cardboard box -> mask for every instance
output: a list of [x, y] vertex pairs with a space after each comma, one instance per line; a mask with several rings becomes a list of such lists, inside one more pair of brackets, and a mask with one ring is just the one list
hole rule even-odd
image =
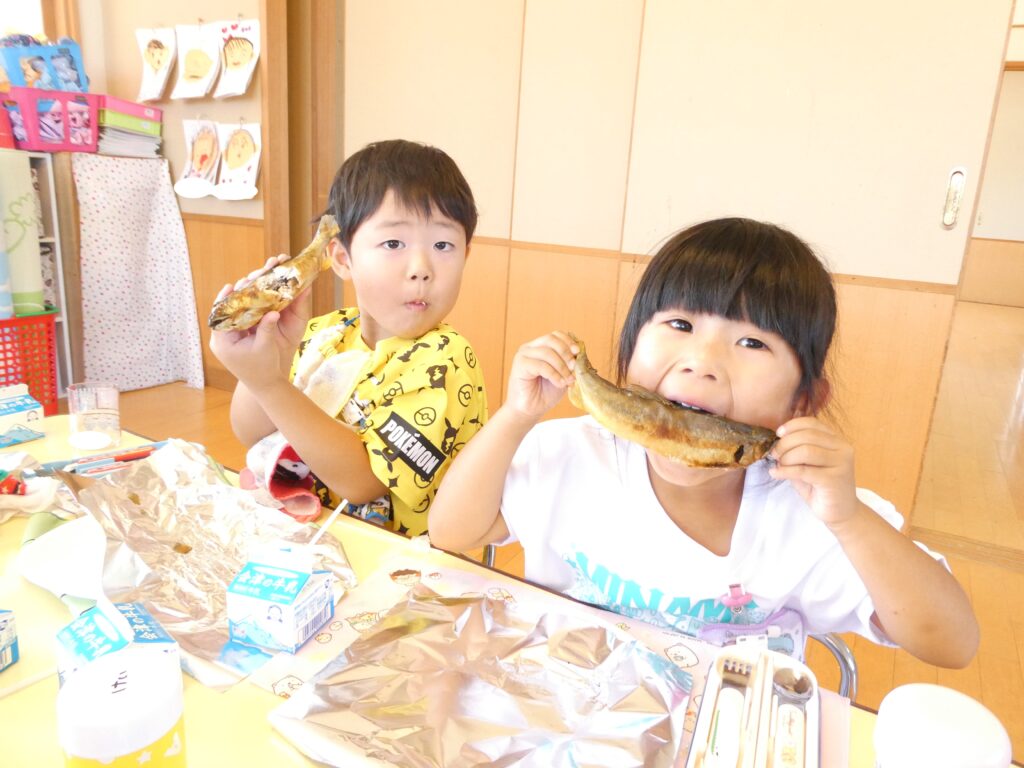
[[0, 672], [19, 661], [19, 650], [14, 613], [10, 610], [0, 608]]
[[294, 653], [334, 616], [333, 575], [325, 571], [310, 572], [249, 561], [241, 570], [228, 588], [227, 603], [230, 636], [232, 640], [261, 647], [273, 651], [282, 650]]
[[40, 427], [44, 415], [43, 406], [28, 393], [27, 384], [17, 384], [0, 388], [0, 448], [2, 448], [40, 438], [46, 436]]
[[179, 647], [177, 643], [148, 611], [141, 602], [113, 604], [126, 622], [119, 627], [98, 608], [94, 607], [84, 612], [57, 633], [57, 667], [61, 684], [78, 669], [97, 658], [130, 647], [134, 653], [152, 654], [155, 662], [164, 662], [180, 667]]

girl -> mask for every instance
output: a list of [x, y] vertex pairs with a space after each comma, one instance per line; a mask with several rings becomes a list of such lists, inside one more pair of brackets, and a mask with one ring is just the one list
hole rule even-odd
[[740, 218], [700, 223], [672, 237], [652, 259], [637, 289], [619, 340], [619, 381], [653, 391], [681, 405], [774, 430], [780, 438], [767, 458], [745, 469], [694, 469], [614, 436], [589, 417], [538, 422], [571, 385], [576, 347], [566, 333], [555, 332], [524, 345], [513, 360], [506, 402], [454, 462], [432, 506], [429, 528], [434, 545], [458, 551], [517, 539], [524, 545], [526, 578], [576, 598], [714, 642], [727, 642], [740, 633], [788, 634], [791, 650], [801, 656], [806, 633], [854, 631], [882, 644], [898, 644], [925, 662], [948, 667], [965, 667], [976, 652], [979, 631], [968, 599], [941, 559], [899, 533], [903, 519], [887, 501], [855, 486], [853, 447], [816, 416], [830, 399], [824, 368], [835, 325], [836, 303], [832, 279], [810, 248], [796, 236], [773, 225]]

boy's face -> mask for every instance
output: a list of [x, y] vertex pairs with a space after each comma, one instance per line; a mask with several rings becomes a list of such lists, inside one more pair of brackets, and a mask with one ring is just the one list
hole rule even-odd
[[417, 211], [403, 208], [390, 190], [375, 213], [364, 221], [355, 232], [347, 252], [336, 238], [329, 245], [336, 273], [343, 279], [351, 280], [356, 292], [363, 338], [369, 347], [374, 347], [378, 341], [395, 336], [408, 339], [417, 338], [436, 326], [446, 318], [456, 302], [468, 251], [464, 229], [461, 224], [446, 217], [435, 209], [427, 219]]

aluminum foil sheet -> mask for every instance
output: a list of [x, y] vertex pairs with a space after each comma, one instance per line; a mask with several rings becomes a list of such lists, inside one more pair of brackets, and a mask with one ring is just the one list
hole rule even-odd
[[309, 757], [331, 765], [468, 766], [482, 764], [500, 766], [672, 766], [679, 750], [692, 680], [689, 674], [616, 628], [557, 613], [529, 616], [515, 606], [481, 595], [445, 598], [418, 584], [403, 601], [269, 715], [272, 725]]
[[[82, 504], [100, 524], [107, 539], [102, 578], [104, 592], [114, 601], [140, 601], [177, 641], [184, 653], [188, 672], [207, 685], [222, 687], [235, 683], [267, 656], [229, 642], [226, 608], [227, 587], [255, 549], [277, 542], [306, 543], [319, 531], [255, 500], [253, 494], [230, 485], [217, 465], [197, 446], [181, 440], [171, 440], [151, 456], [87, 485], [74, 476], [61, 473]], [[314, 547], [314, 568], [332, 571], [337, 578], [336, 597], [356, 585], [356, 577], [339, 541], [326, 531]]]

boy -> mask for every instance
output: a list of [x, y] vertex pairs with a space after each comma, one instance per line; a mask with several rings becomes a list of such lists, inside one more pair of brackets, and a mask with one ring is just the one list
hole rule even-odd
[[[343, 498], [350, 503], [345, 511], [413, 536], [426, 532], [429, 507], [452, 457], [487, 420], [482, 371], [468, 342], [443, 321], [455, 304], [478, 215], [470, 188], [454, 162], [440, 149], [401, 140], [372, 143], [345, 161], [333, 181], [327, 211], [336, 218], [341, 233], [327, 245], [335, 274], [354, 285], [357, 306], [311, 319], [309, 293], [282, 311], [268, 313], [253, 330], [212, 332], [210, 349], [239, 380], [230, 406], [233, 431], [250, 449], [247, 462], [257, 482], [268, 486], [274, 496], [286, 497], [289, 483], [312, 488], [323, 503], [335, 507]], [[239, 288], [284, 258], [279, 256], [235, 286]], [[299, 508], [298, 518], [312, 519], [320, 510], [314, 499], [315, 509]]]

